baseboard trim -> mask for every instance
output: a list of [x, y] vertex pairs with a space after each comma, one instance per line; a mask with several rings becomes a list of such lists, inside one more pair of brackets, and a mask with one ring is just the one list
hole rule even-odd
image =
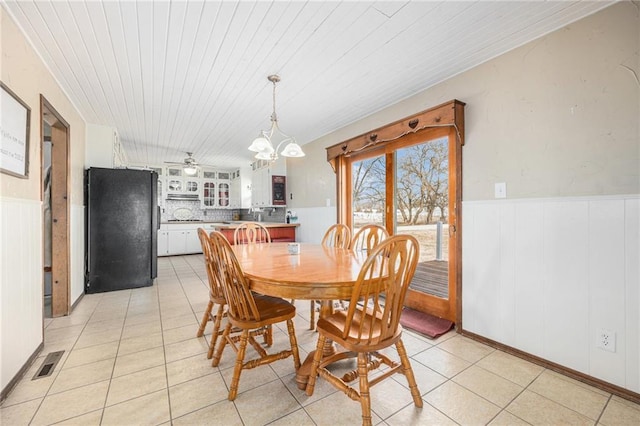
[[20, 380], [36, 359], [42, 350], [44, 346], [44, 342], [41, 342], [36, 349], [21, 368], [2, 391], [0, 393], [0, 402], [4, 401], [7, 396]]
[[70, 314], [72, 313], [83, 298], [85, 294], [84, 291], [76, 300], [72, 305], [71, 307]]
[[476, 334], [465, 330], [461, 330], [458, 332], [462, 335], [525, 360], [541, 366], [574, 379], [633, 402], [640, 405], [640, 394], [636, 393], [632, 391], [585, 374], [528, 353]]

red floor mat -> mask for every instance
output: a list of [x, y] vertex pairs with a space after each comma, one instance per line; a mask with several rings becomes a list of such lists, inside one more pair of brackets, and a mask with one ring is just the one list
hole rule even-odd
[[453, 322], [425, 313], [408, 308], [404, 308], [400, 320], [402, 326], [410, 329], [431, 338], [435, 338], [449, 331], [454, 326]]

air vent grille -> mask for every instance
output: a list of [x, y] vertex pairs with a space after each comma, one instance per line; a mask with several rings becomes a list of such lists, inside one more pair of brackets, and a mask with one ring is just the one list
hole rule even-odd
[[50, 376], [53, 372], [58, 363], [62, 357], [65, 351], [55, 351], [57, 352], [52, 352], [47, 355], [36, 373], [31, 380], [34, 380]]

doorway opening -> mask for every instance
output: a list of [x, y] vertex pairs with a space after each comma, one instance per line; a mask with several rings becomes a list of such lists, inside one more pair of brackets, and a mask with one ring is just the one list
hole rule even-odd
[[52, 318], [52, 228], [51, 205], [51, 127], [46, 121], [42, 121], [42, 128], [43, 136], [42, 151], [43, 163], [42, 167], [43, 173], [42, 172], [43, 180], [42, 184], [43, 192], [42, 196], [43, 200], [43, 215], [44, 221], [43, 228], [44, 250], [44, 318]]
[[68, 315], [70, 287], [69, 274], [69, 234], [68, 173], [68, 159], [69, 125], [41, 94], [41, 165], [43, 212], [43, 280], [44, 298], [43, 303], [44, 317], [50, 318]]

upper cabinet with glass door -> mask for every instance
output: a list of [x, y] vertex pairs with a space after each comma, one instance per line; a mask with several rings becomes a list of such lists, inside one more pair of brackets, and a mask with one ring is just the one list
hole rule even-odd
[[219, 171], [218, 176], [217, 183], [218, 207], [222, 208], [226, 208], [230, 207], [231, 176], [231, 173], [226, 171]]
[[205, 209], [217, 207], [216, 192], [217, 183], [216, 179], [217, 175], [217, 172], [208, 170], [202, 170], [202, 188], [201, 207]]
[[166, 189], [167, 193], [181, 193], [184, 191], [183, 172], [182, 167], [167, 167], [165, 177], [166, 175]]
[[187, 176], [181, 166], [177, 166], [175, 167], [166, 167], [166, 189], [167, 193], [174, 193], [191, 194], [196, 195], [200, 189], [200, 179], [197, 174], [194, 176]]
[[202, 190], [201, 205], [203, 209], [220, 208], [230, 208], [231, 184], [231, 173], [227, 171], [202, 170]]

